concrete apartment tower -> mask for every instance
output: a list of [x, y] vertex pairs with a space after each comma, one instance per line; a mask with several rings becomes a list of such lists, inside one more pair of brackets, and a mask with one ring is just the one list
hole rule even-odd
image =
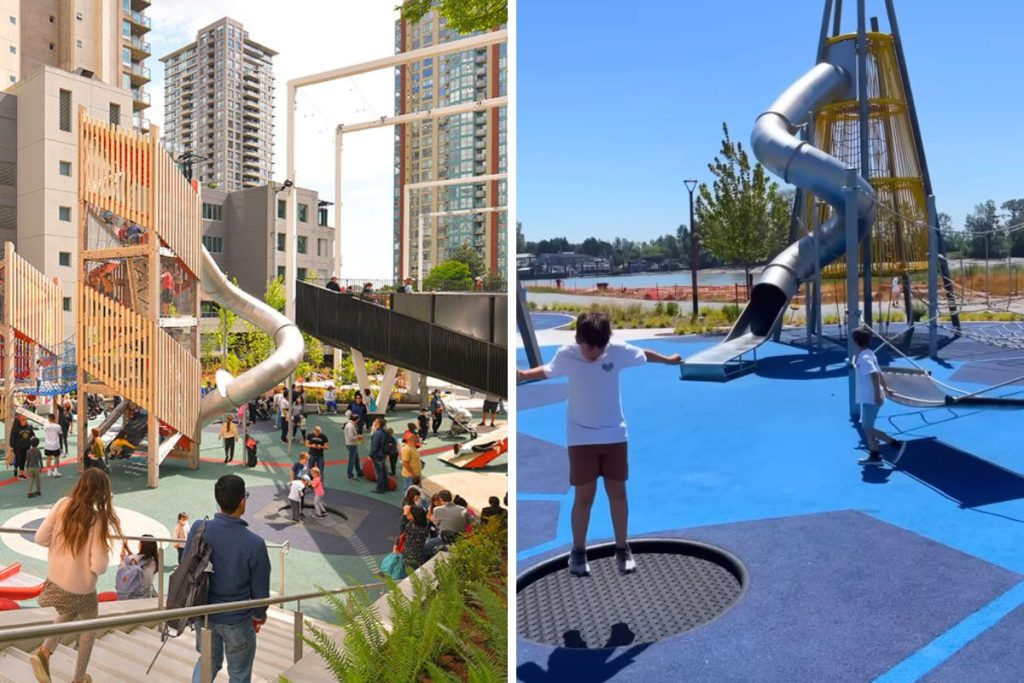
[[193, 173], [201, 185], [227, 191], [264, 185], [271, 181], [273, 166], [274, 80], [272, 60], [276, 52], [250, 39], [240, 22], [230, 18], [223, 18], [199, 31], [195, 41], [161, 58], [165, 65], [165, 144], [176, 156], [187, 154], [203, 158], [194, 162]]
[[150, 106], [150, 96], [143, 88], [150, 80], [150, 72], [144, 63], [151, 51], [150, 45], [144, 38], [151, 28], [151, 20], [143, 13], [152, 4], [149, 0], [0, 0], [0, 87], [5, 89], [45, 66], [72, 73], [127, 91], [131, 94], [131, 107], [125, 114], [134, 115], [136, 127], [149, 128], [143, 112]]
[[[397, 280], [405, 271], [417, 279], [419, 218], [424, 217], [423, 254], [424, 275], [462, 244], [470, 244], [483, 259], [487, 268], [507, 279], [507, 216], [505, 212], [430, 217], [432, 213], [507, 205], [507, 181], [501, 180], [411, 191], [410, 225], [403, 225], [405, 184], [507, 172], [507, 109], [500, 108], [399, 125], [396, 129], [395, 150], [394, 239], [394, 276]], [[397, 68], [395, 80], [395, 110], [399, 115], [507, 95], [507, 46], [503, 44], [424, 60]], [[433, 11], [416, 24], [399, 19], [396, 23], [396, 53], [400, 53], [465, 37], [447, 28], [445, 20]], [[403, 247], [408, 241], [410, 264], [403, 264]]]

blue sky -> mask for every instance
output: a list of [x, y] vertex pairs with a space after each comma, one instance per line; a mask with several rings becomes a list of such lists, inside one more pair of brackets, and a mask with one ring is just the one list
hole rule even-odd
[[[518, 39], [517, 210], [528, 240], [564, 235], [575, 242], [590, 236], [651, 239], [688, 221], [688, 198], [681, 181], [690, 176], [709, 183], [707, 166], [720, 147], [722, 121], [727, 122], [733, 139], [747, 143], [753, 121], [791, 83], [813, 65], [824, 1], [701, 0], [632, 2], [564, 0], [548, 3], [526, 0], [517, 4]], [[977, 202], [1024, 197], [1024, 128], [1021, 124], [1022, 88], [1019, 28], [1024, 17], [1024, 3], [1010, 1], [896, 0], [896, 10], [939, 211], [949, 212], [958, 228]], [[883, 32], [888, 29], [884, 1], [867, 0], [867, 15], [879, 17]], [[856, 29], [856, 1], [844, 3], [843, 31]]]

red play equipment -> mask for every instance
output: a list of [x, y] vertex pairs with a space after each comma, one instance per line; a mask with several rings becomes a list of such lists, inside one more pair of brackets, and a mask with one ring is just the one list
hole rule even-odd
[[0, 570], [0, 599], [16, 601], [36, 598], [42, 591], [45, 582], [40, 580], [36, 577], [21, 574], [21, 563], [15, 563]]

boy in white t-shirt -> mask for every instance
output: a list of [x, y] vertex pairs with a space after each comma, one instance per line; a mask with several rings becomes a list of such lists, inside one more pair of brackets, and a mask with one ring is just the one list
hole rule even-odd
[[586, 557], [586, 535], [599, 476], [603, 478], [610, 504], [619, 570], [624, 573], [635, 571], [636, 566], [626, 540], [628, 511], [625, 483], [628, 475], [627, 432], [620, 399], [619, 376], [621, 370], [651, 362], [678, 364], [682, 362], [678, 354], [667, 356], [628, 344], [610, 344], [611, 324], [607, 314], [590, 312], [579, 315], [576, 325], [576, 343], [562, 346], [547, 365], [516, 373], [519, 382], [564, 376], [568, 377], [567, 443], [570, 466], [570, 483], [576, 488], [572, 516], [573, 548], [570, 554], [569, 572], [578, 576], [587, 576], [590, 570]]
[[44, 451], [46, 459], [47, 477], [60, 477], [59, 466], [61, 451], [60, 439], [61, 435], [61, 428], [58, 423], [56, 413], [51, 412], [48, 417], [48, 421], [44, 428]]
[[891, 306], [900, 307], [901, 285], [900, 277], [896, 275], [892, 278], [891, 285]]
[[308, 484], [308, 479], [305, 477], [293, 479], [289, 484], [289, 492], [288, 497], [291, 508], [291, 517], [294, 522], [299, 522], [304, 515], [301, 513], [304, 491]]
[[855, 397], [860, 406], [860, 427], [865, 443], [870, 451], [868, 457], [858, 460], [861, 465], [879, 466], [883, 464], [883, 460], [878, 450], [878, 439], [883, 440], [897, 448], [904, 446], [902, 442], [875, 428], [876, 419], [888, 391], [874, 352], [870, 348], [871, 331], [860, 327], [852, 332], [852, 338], [858, 350], [854, 360], [855, 372]]

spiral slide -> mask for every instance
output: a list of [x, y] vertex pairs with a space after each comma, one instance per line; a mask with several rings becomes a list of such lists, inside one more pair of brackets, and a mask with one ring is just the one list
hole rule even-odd
[[[824, 266], [844, 255], [846, 249], [844, 189], [848, 168], [838, 160], [797, 137], [794, 132], [809, 122], [812, 112], [834, 101], [855, 98], [854, 57], [851, 50], [833, 48], [827, 62], [819, 63], [790, 86], [756, 121], [751, 140], [755, 156], [767, 168], [784, 179], [825, 199], [835, 210], [832, 217], [820, 227], [820, 266]], [[749, 303], [724, 341], [718, 345], [687, 358], [682, 368], [682, 379], [714, 381], [727, 381], [741, 368], [740, 357], [763, 343], [772, 333], [802, 281], [814, 275], [816, 250], [813, 235], [808, 235], [786, 248], [764, 270], [752, 290]], [[858, 176], [858, 242], [866, 236], [874, 220], [876, 204], [875, 193], [868, 181]]]

